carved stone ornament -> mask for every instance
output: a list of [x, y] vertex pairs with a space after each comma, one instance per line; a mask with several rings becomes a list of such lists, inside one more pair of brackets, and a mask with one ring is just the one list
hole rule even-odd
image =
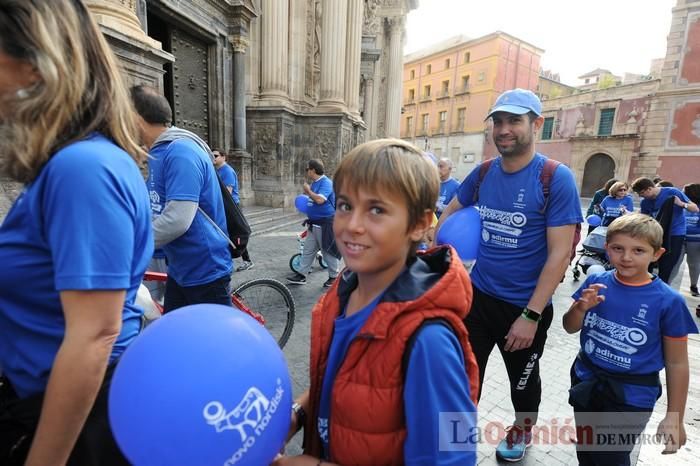
[[375, 35], [379, 33], [380, 27], [380, 19], [377, 15], [378, 4], [377, 0], [365, 0], [365, 5], [363, 17], [363, 35]]
[[229, 41], [233, 49], [234, 53], [238, 53], [245, 54], [248, 47], [249, 47], [250, 43], [249, 39], [240, 35], [233, 35], [229, 37]]

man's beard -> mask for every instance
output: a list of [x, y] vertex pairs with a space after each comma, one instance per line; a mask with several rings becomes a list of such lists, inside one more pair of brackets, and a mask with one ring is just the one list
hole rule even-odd
[[494, 143], [501, 156], [506, 157], [516, 157], [528, 152], [532, 143], [532, 139], [525, 136], [521, 136], [512, 141], [510, 145], [506, 147], [502, 147], [496, 140]]

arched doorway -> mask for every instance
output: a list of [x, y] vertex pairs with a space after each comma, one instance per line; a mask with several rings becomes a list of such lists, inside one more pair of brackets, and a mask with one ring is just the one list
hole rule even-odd
[[606, 181], [614, 177], [615, 163], [611, 157], [602, 153], [597, 153], [590, 157], [586, 163], [584, 169], [583, 179], [581, 187], [581, 197], [592, 197], [596, 190], [600, 189], [604, 185]]

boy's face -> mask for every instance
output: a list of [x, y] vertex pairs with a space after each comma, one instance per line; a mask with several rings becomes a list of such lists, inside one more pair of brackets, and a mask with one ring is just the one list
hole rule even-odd
[[640, 283], [645, 282], [649, 279], [648, 270], [649, 264], [658, 260], [665, 251], [662, 247], [656, 252], [646, 240], [639, 238], [635, 238], [626, 234], [615, 234], [606, 244], [606, 250], [611, 263], [615, 268], [619, 277], [624, 281], [630, 283]]
[[408, 228], [409, 217], [407, 204], [400, 196], [387, 191], [371, 192], [364, 190], [352, 190], [340, 189], [337, 195], [335, 216], [333, 227], [337, 245], [348, 268], [358, 274], [359, 278], [370, 278], [377, 279], [386, 287], [403, 269], [413, 243], [420, 240], [430, 224], [430, 212], [426, 213], [414, 228]]

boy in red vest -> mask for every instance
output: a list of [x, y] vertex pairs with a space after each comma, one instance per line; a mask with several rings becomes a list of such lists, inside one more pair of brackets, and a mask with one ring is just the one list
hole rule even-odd
[[312, 466], [337, 464], [372, 465], [407, 464], [411, 465], [476, 464], [476, 401], [478, 386], [477, 367], [463, 322], [471, 304], [471, 282], [455, 251], [449, 247], [436, 248], [416, 256], [416, 246], [431, 225], [439, 184], [437, 171], [414, 146], [398, 139], [372, 140], [355, 148], [343, 158], [335, 174], [336, 210], [333, 228], [336, 242], [347, 268], [312, 310], [310, 374], [310, 389], [297, 399], [293, 409], [291, 434], [304, 427], [305, 455], [293, 457], [278, 457], [275, 466], [300, 465]]

